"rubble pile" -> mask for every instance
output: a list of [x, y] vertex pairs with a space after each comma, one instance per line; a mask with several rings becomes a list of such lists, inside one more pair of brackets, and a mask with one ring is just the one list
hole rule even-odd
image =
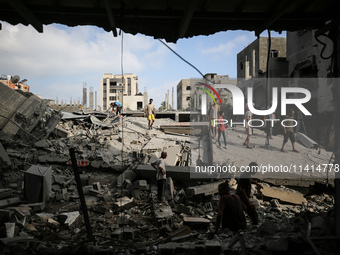
[[[163, 203], [157, 203], [157, 188], [155, 180], [140, 179], [137, 175], [126, 174], [122, 183], [117, 185], [118, 176], [108, 173], [83, 171], [81, 176], [92, 232], [97, 245], [89, 242], [81, 208], [75, 180], [72, 171], [58, 168], [52, 171], [51, 196], [47, 202], [25, 203], [21, 198], [25, 196], [22, 184], [12, 183], [0, 189], [0, 245], [5, 254], [33, 253], [38, 254], [54, 254], [62, 251], [76, 254], [85, 253], [98, 254], [104, 251], [110, 254], [159, 254], [196, 253], [213, 254], [222, 252], [238, 254], [241, 250], [240, 242], [231, 247], [227, 247], [237, 234], [230, 231], [212, 235], [208, 230], [215, 219], [219, 198], [217, 190], [204, 193], [208, 186], [216, 187], [222, 181], [206, 183], [207, 182], [184, 183], [167, 178], [166, 199]], [[311, 232], [318, 235], [330, 235], [333, 226], [332, 217], [334, 201], [332, 196], [328, 194], [306, 196], [306, 202], [299, 204], [288, 204], [276, 199], [264, 197], [253, 188], [255, 193], [252, 202], [256, 205], [260, 220], [259, 226], [253, 226], [247, 217], [248, 228], [241, 233], [245, 241], [248, 254], [273, 254], [279, 252], [298, 254], [312, 250], [307, 238], [308, 221], [313, 222], [316, 216], [322, 219], [317, 220], [319, 225]], [[330, 251], [333, 245], [331, 241], [326, 247], [323, 242], [319, 248], [322, 251]], [[236, 180], [232, 179], [228, 183], [235, 188]], [[126, 172], [134, 172], [134, 168], [130, 168]]]
[[[121, 119], [96, 113], [64, 114], [49, 136], [29, 140], [0, 133], [0, 159], [1, 163], [0, 202], [0, 245], [2, 254], [65, 254], [169, 254], [188, 253], [217, 254], [222, 253], [239, 254], [244, 248], [241, 241], [234, 241], [235, 237], [244, 240], [246, 252], [250, 254], [310, 254], [317, 247], [322, 253], [336, 250], [335, 244], [326, 238], [334, 234], [334, 200], [332, 192], [313, 193], [306, 196], [299, 192], [283, 186], [279, 187], [264, 183], [262, 192], [252, 189], [254, 196], [251, 200], [256, 207], [260, 218], [258, 226], [253, 226], [247, 217], [247, 229], [239, 233], [227, 232], [212, 234], [210, 230], [216, 218], [219, 199], [217, 192], [219, 183], [228, 181], [234, 193], [238, 181], [234, 179], [191, 179], [187, 168], [191, 165], [190, 140], [189, 135], [175, 135], [161, 131], [160, 126], [172, 125], [174, 121], [170, 119], [157, 120], [153, 130], [146, 130], [147, 124], [145, 118], [133, 117], [125, 117]], [[160, 151], [165, 151], [169, 154], [165, 162], [167, 166], [167, 173], [165, 201], [157, 202], [157, 185], [155, 179], [155, 170], [149, 165], [160, 156]], [[81, 188], [77, 184], [73, 167], [71, 163], [70, 148], [74, 149], [80, 176]], [[86, 208], [81, 203], [82, 197], [84, 193]], [[326, 240], [316, 240], [312, 238], [324, 236]], [[86, 214], [89, 218], [90, 224], [86, 224]]]

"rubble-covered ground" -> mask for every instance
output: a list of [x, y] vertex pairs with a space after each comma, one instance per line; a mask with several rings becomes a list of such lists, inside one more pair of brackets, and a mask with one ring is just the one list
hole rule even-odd
[[[0, 254], [178, 254], [241, 254], [242, 250], [240, 241], [231, 247], [227, 247], [238, 234], [228, 231], [212, 235], [209, 230], [215, 219], [219, 197], [217, 193], [217, 187], [221, 179], [204, 182], [196, 180], [167, 179], [166, 202], [157, 203], [157, 186], [154, 178], [143, 179], [137, 169], [140, 164], [147, 164], [155, 158], [157, 153], [167, 148], [178, 147], [179, 154], [172, 158], [171, 162], [178, 165], [183, 163], [183, 151], [187, 151], [190, 143], [190, 137], [166, 134], [160, 130], [158, 126], [175, 122], [169, 119], [157, 119], [153, 130], [147, 130], [146, 118], [128, 117], [118, 122], [112, 118], [104, 120], [105, 125], [99, 126], [87, 118], [65, 119], [58, 124], [58, 131], [52, 133], [48, 138], [30, 143], [0, 133], [1, 148], [0, 219]], [[260, 220], [259, 225], [253, 227], [247, 216], [247, 229], [240, 233], [244, 240], [247, 254], [314, 254], [317, 248], [321, 254], [338, 254], [339, 249], [337, 240], [326, 238], [335, 235], [333, 187], [314, 182], [311, 187], [304, 185], [297, 187], [272, 187], [272, 184], [262, 182], [263, 191], [276, 188], [275, 195], [260, 192], [254, 188], [252, 202], [256, 205]], [[75, 149], [83, 192], [85, 197], [90, 224], [90, 233], [86, 226], [73, 170], [70, 164], [70, 147]], [[36, 165], [50, 167], [51, 180], [46, 180], [43, 174], [34, 179], [35, 185], [28, 185], [24, 178], [33, 177], [25, 171]], [[26, 202], [27, 197], [32, 197], [30, 192], [40, 190], [42, 184], [52, 187], [45, 202]], [[286, 192], [300, 195], [303, 200], [287, 202], [279, 197]], [[229, 145], [228, 154], [236, 153], [231, 146], [236, 146], [247, 154], [249, 150], [232, 141]], [[234, 178], [228, 180], [234, 193], [237, 182]], [[245, 136], [241, 132], [233, 137], [241, 142]], [[214, 143], [217, 156], [222, 155]], [[317, 240], [312, 238], [324, 236], [324, 240]], [[245, 159], [239, 152], [235, 156]], [[310, 234], [307, 230], [311, 222]], [[255, 155], [255, 149], [250, 153]]]

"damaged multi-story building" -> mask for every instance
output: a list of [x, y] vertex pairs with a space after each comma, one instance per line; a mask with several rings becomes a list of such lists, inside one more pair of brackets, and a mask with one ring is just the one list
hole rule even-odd
[[147, 92], [139, 92], [138, 85], [138, 75], [134, 74], [114, 75], [110, 73], [106, 73], [103, 77], [100, 82], [100, 105], [102, 110], [107, 110], [110, 108], [110, 104], [116, 101], [120, 102], [124, 102], [124, 109], [128, 111], [135, 111], [139, 110], [144, 109], [148, 102]]

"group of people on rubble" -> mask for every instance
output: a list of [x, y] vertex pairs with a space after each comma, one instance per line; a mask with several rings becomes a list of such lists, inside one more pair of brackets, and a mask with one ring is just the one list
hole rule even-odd
[[[252, 161], [249, 165], [250, 171], [242, 173], [239, 178], [235, 194], [230, 194], [230, 188], [227, 181], [222, 183], [218, 186], [218, 192], [220, 196], [218, 207], [218, 211], [215, 226], [211, 231], [216, 234], [220, 230], [229, 229], [227, 230], [235, 231], [246, 228], [246, 218], [244, 212], [246, 212], [250, 219], [253, 225], [258, 225], [259, 220], [255, 205], [250, 200], [252, 189], [251, 187], [254, 183], [259, 189], [263, 189], [263, 186], [256, 181], [252, 179], [252, 175], [258, 171], [258, 164]], [[157, 190], [157, 200], [160, 204], [165, 202], [166, 174], [165, 160], [167, 157], [167, 153], [163, 151], [158, 159], [151, 163], [151, 166], [156, 170]]]
[[[226, 129], [224, 113], [217, 104], [212, 105], [210, 104], [208, 115], [208, 119], [210, 122], [210, 129], [214, 140], [217, 136], [218, 147], [222, 149], [220, 140], [222, 135], [224, 142], [224, 148], [227, 149]], [[285, 116], [285, 124], [283, 127], [283, 132], [284, 136], [283, 143], [281, 149], [282, 152], [286, 152], [284, 148], [286, 143], [290, 140], [292, 145], [292, 152], [299, 152], [295, 147], [294, 117], [295, 113], [294, 109], [292, 107], [288, 112], [287, 116]], [[253, 128], [250, 124], [252, 117], [252, 113], [249, 109], [248, 103], [246, 107], [244, 118], [246, 138], [243, 144], [246, 148], [250, 149], [254, 148], [250, 144], [250, 138], [253, 133]], [[263, 123], [266, 123], [265, 128], [266, 136], [266, 145], [268, 149], [269, 143], [269, 139], [273, 139], [272, 134], [273, 126], [276, 121], [275, 118], [275, 112], [267, 116], [264, 116]], [[267, 123], [265, 119], [274, 120]], [[273, 101], [271, 101], [270, 106], [272, 105]]]
[[[149, 130], [153, 129], [153, 125], [155, 120], [156, 113], [155, 115], [155, 107], [153, 104], [153, 99], [151, 99], [149, 100], [149, 104], [147, 104], [145, 108], [145, 112], [148, 122], [148, 130]], [[121, 117], [122, 107], [123, 106], [120, 102], [116, 101], [110, 104], [112, 111], [113, 114], [116, 109], [116, 117], [119, 113], [119, 117]]]

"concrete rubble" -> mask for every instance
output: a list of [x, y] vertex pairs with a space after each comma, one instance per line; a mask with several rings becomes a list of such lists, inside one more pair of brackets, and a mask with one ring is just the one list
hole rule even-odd
[[[179, 253], [226, 254], [238, 254], [242, 251], [240, 242], [230, 247], [230, 244], [237, 234], [230, 231], [214, 235], [209, 232], [210, 227], [216, 219], [219, 196], [216, 189], [221, 182], [228, 181], [234, 193], [237, 181], [233, 179], [191, 179], [186, 170], [191, 164], [189, 141], [189, 135], [179, 136], [164, 132], [158, 128], [175, 122], [169, 119], [157, 119], [154, 130], [150, 131], [146, 129], [146, 119], [137, 117], [125, 117], [121, 119], [98, 113], [79, 113], [65, 114], [48, 136], [40, 136], [38, 141], [29, 142], [26, 138], [0, 135], [1, 180], [0, 185], [0, 246], [3, 254], [60, 254], [64, 253], [83, 254], [175, 254]], [[332, 186], [322, 185], [318, 186], [312, 191], [307, 187], [300, 186], [298, 191], [292, 187], [275, 187], [272, 182], [262, 182], [263, 189], [261, 193], [253, 187], [251, 201], [256, 206], [259, 216], [259, 226], [253, 226], [247, 215], [247, 229], [241, 233], [248, 254], [306, 254], [314, 251], [307, 238], [308, 223], [313, 222], [315, 217], [322, 217], [324, 222], [312, 225], [312, 236], [323, 235], [316, 231], [320, 226], [328, 231], [326, 234], [334, 233], [334, 202]], [[155, 171], [150, 165], [160, 154], [164, 150], [168, 152], [167, 164], [166, 199], [163, 203], [157, 203], [157, 186], [155, 180]], [[95, 243], [90, 241], [84, 219], [68, 148], [74, 148], [91, 228]], [[335, 245], [332, 241], [323, 241], [313, 240], [320, 251], [327, 253], [334, 251]], [[32, 169], [44, 171], [36, 175], [35, 187], [28, 185], [27, 175]], [[26, 197], [32, 197], [32, 191], [37, 192], [35, 201], [28, 201]]]

